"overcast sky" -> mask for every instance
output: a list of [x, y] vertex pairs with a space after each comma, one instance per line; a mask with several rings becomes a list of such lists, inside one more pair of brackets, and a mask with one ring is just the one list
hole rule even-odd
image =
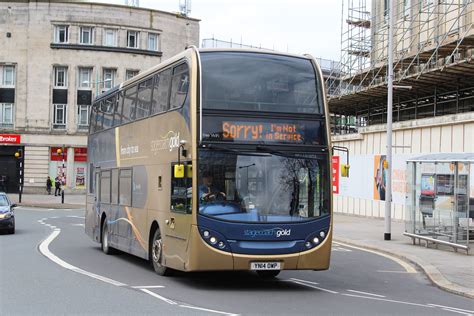
[[[200, 26], [200, 40], [213, 37], [218, 39], [246, 44], [295, 53], [309, 53], [315, 56], [339, 61], [340, 57], [341, 0], [192, 0], [190, 17], [201, 19]], [[175, 12], [179, 11], [179, 0], [140, 0], [140, 6], [166, 11]], [[94, 0], [100, 2], [124, 4], [126, 0]]]

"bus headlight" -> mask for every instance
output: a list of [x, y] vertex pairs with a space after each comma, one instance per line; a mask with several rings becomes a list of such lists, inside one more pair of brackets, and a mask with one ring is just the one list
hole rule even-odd
[[207, 228], [203, 227], [199, 229], [202, 239], [209, 245], [217, 249], [225, 251], [229, 251], [231, 250], [229, 245], [225, 237], [221, 234]]
[[305, 247], [309, 249], [310, 248], [312, 247], [311, 241], [310, 243], [309, 241], [305, 243]]
[[314, 237], [313, 239], [313, 243], [316, 245], [319, 244], [320, 241], [318, 237]]
[[325, 232], [323, 231], [321, 231], [319, 235], [320, 235], [321, 238], [324, 238], [325, 236]]

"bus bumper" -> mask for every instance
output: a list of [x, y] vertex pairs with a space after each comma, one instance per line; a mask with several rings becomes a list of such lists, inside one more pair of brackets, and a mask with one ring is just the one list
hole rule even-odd
[[191, 229], [190, 243], [188, 248], [190, 260], [186, 266], [186, 271], [206, 271], [229, 270], [250, 270], [251, 262], [280, 262], [281, 270], [327, 270], [329, 266], [331, 252], [332, 230], [329, 231], [328, 235], [321, 244], [314, 248], [303, 252], [279, 255], [255, 255], [237, 254], [216, 249], [208, 245], [202, 238], [198, 230], [197, 226], [193, 225]]

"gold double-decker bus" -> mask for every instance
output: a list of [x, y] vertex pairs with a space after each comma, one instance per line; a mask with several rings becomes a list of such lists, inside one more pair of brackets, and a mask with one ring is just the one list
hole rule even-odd
[[103, 252], [110, 254], [116, 249], [150, 260], [157, 274], [166, 275], [174, 270], [189, 271], [220, 270], [255, 270], [261, 277], [274, 277], [282, 270], [308, 269], [324, 270], [329, 268], [332, 234], [331, 160], [328, 113], [321, 70], [312, 57], [253, 50], [200, 50], [192, 46], [182, 53], [127, 81], [97, 98], [92, 108], [88, 141], [89, 172], [85, 230], [90, 237], [101, 244]]

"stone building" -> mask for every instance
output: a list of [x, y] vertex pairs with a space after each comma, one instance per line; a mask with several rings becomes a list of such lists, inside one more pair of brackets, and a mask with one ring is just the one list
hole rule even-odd
[[[393, 66], [394, 70], [393, 126], [392, 201], [392, 218], [407, 219], [406, 198], [411, 179], [406, 178], [407, 161], [416, 157], [436, 153], [474, 153], [474, 5], [472, 1], [455, 0], [435, 1], [396, 0], [394, 14]], [[333, 122], [333, 145], [348, 147], [350, 154], [350, 177], [335, 177], [334, 187], [335, 191], [334, 207], [336, 211], [364, 216], [384, 217], [386, 176], [387, 126], [388, 33], [389, 1], [373, 0], [369, 6], [365, 0], [350, 0], [343, 16], [342, 55], [339, 81], [332, 88], [337, 92], [328, 99]], [[454, 176], [453, 169], [445, 171], [429, 170], [421, 171], [426, 179], [434, 179], [435, 192], [442, 192], [433, 206], [441, 208], [438, 204], [448, 196], [445, 187], [454, 188]], [[474, 201], [474, 170], [467, 165], [461, 171], [468, 180], [458, 192], [464, 192], [463, 203], [458, 209], [466, 210], [468, 201]], [[335, 170], [347, 160], [343, 154], [333, 162]], [[450, 197], [453, 202], [456, 194], [452, 193]]]
[[[90, 106], [95, 96], [174, 55], [184, 50], [187, 45], [199, 45], [199, 20], [172, 13], [136, 7], [93, 3], [57, 1], [22, 1], [0, 2], [0, 191], [18, 192], [20, 180], [24, 182], [24, 192], [45, 192], [46, 176], [55, 177], [64, 173], [67, 190], [80, 190], [84, 188], [86, 174], [87, 138]], [[22, 153], [19, 159], [14, 157], [15, 152]], [[62, 154], [58, 155], [57, 148], [62, 148]]]

